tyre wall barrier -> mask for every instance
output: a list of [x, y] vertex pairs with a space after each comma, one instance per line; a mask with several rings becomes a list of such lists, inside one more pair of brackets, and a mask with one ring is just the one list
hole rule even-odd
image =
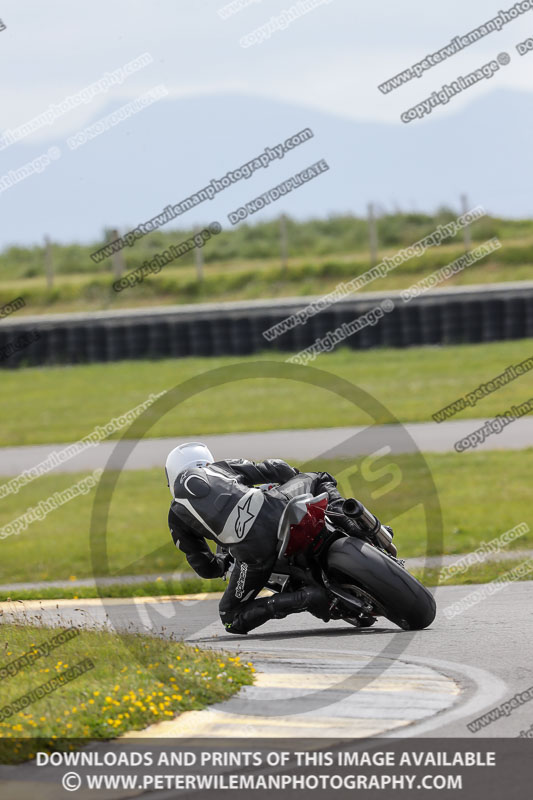
[[[299, 352], [341, 325], [352, 321], [384, 300], [385, 294], [365, 295], [338, 302], [270, 342], [262, 335], [264, 331], [303, 307], [305, 302], [291, 301], [254, 304], [229, 304], [225, 306], [173, 307], [151, 311], [107, 312], [93, 314], [29, 317], [0, 322], [0, 368], [23, 366], [85, 363], [140, 359], [177, 358], [191, 356], [247, 355], [267, 351]], [[473, 287], [429, 293], [405, 304], [396, 293], [389, 294], [396, 306], [373, 326], [368, 326], [345, 340], [342, 345], [355, 349], [486, 342], [533, 337], [533, 286], [528, 282], [522, 287]], [[27, 333], [35, 336], [39, 337], [27, 345], [14, 350], [13, 344]]]

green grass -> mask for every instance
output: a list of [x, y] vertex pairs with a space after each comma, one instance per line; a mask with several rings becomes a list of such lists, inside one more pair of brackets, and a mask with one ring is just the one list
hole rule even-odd
[[[112, 288], [113, 276], [99, 273], [94, 275], [74, 274], [61, 275], [56, 278], [53, 289], [48, 289], [44, 276], [4, 281], [0, 287], [0, 305], [22, 294], [27, 305], [18, 315], [90, 311], [200, 302], [244, 300], [325, 294], [333, 290], [336, 285], [365, 273], [371, 267], [367, 259], [342, 256], [312, 259], [291, 258], [285, 271], [276, 262], [269, 260], [257, 263], [237, 262], [231, 265], [221, 262], [205, 267], [203, 281], [199, 283], [194, 268], [169, 265], [160, 273], [152, 276], [133, 288], [117, 293]], [[446, 281], [445, 287], [532, 279], [533, 272], [528, 257], [527, 247], [507, 248], [505, 253], [498, 251]], [[456, 259], [464, 253], [464, 249], [442, 245], [438, 252], [433, 251], [423, 257], [411, 259], [386, 276], [365, 286], [362, 291], [395, 290], [406, 288], [414, 282]], [[135, 263], [127, 269], [139, 267], [143, 260], [135, 257]], [[393, 257], [396, 251], [388, 250], [380, 255]]]
[[[221, 579], [205, 580], [192, 578], [184, 581], [161, 580], [145, 582], [141, 584], [117, 584], [104, 587], [100, 590], [90, 587], [67, 588], [61, 589], [51, 588], [47, 589], [0, 592], [0, 602], [54, 599], [67, 599], [80, 600], [100, 597], [111, 598], [140, 598], [171, 597], [202, 593], [206, 594], [224, 591], [228, 584]], [[470, 566], [464, 573], [455, 575], [444, 581], [440, 579], [440, 569], [431, 567], [425, 568], [410, 568], [408, 562], [406, 566], [410, 572], [427, 586], [446, 586], [488, 583], [524, 562], [514, 559], [496, 560]], [[533, 580], [533, 572], [517, 577], [517, 580]]]
[[97, 589], [91, 586], [75, 586], [59, 589], [52, 586], [41, 589], [26, 589], [8, 592], [0, 591], [0, 604], [9, 600], [69, 600], [92, 599], [98, 597], [172, 597], [188, 594], [204, 594], [208, 592], [223, 592], [228, 584], [221, 578], [207, 580], [203, 578], [186, 578], [180, 581], [168, 580], [161, 578], [156, 578], [142, 583], [130, 584], [119, 583]]
[[[252, 683], [252, 667], [240, 663], [240, 659], [224, 653], [206, 652], [173, 640], [138, 634], [117, 634], [100, 631], [83, 631], [77, 636], [55, 648], [15, 674], [0, 680], [0, 709], [87, 658], [93, 662], [93, 668], [0, 723], [0, 761], [12, 762], [25, 760], [34, 754], [35, 739], [44, 739], [39, 744], [39, 750], [47, 743], [50, 749], [64, 749], [77, 740], [114, 738], [129, 730], [140, 730], [153, 723], [169, 719], [189, 710], [197, 710], [230, 697], [243, 685]], [[2, 624], [1, 668], [57, 634], [59, 629], [34, 628], [29, 625]]]
[[52, 587], [35, 590], [0, 591], [0, 602], [20, 600], [71, 599], [91, 599], [103, 596], [111, 598], [150, 597], [173, 596], [219, 592], [225, 590], [227, 583], [222, 579], [209, 580], [193, 577], [181, 580], [168, 580], [161, 578], [134, 584], [116, 584], [99, 589], [95, 587], [80, 587], [58, 588]]
[[[486, 563], [470, 566], [465, 573], [459, 574], [448, 580], [442, 581], [440, 579], [439, 570], [434, 568], [409, 570], [410, 572], [427, 586], [432, 586], [471, 585], [488, 583], [502, 577], [503, 575], [516, 567], [521, 566], [524, 562], [523, 560], [507, 559], [502, 561], [487, 561]], [[533, 580], [533, 573], [530, 572], [512, 579], [522, 581], [529, 581]]]
[[[252, 364], [265, 360], [284, 361], [287, 355], [276, 354], [244, 358], [190, 358], [174, 360], [123, 362], [62, 367], [18, 369], [2, 371], [2, 395], [0, 401], [0, 441], [3, 446], [74, 441], [145, 401], [150, 394], [165, 391], [188, 379], [201, 375], [207, 378], [211, 369], [234, 364]], [[522, 361], [533, 354], [533, 339], [485, 344], [358, 351], [345, 348], [319, 357], [312, 366], [353, 382], [374, 397], [402, 422], [431, 420], [431, 414], [504, 371], [508, 365]], [[230, 382], [198, 393], [178, 405], [155, 423], [146, 435], [180, 437], [214, 433], [358, 425], [372, 421], [367, 412], [332, 392], [283, 378], [257, 378]], [[455, 419], [489, 418], [533, 396], [533, 373], [528, 373], [456, 415]], [[391, 418], [377, 408], [376, 421], [388, 422]]]
[[[327, 219], [316, 219], [305, 221], [287, 220], [289, 255], [313, 259], [357, 253], [364, 258], [368, 258], [368, 225], [366, 220], [352, 217], [331, 216]], [[233, 226], [211, 238], [203, 249], [206, 265], [222, 262], [227, 268], [240, 259], [260, 265], [263, 261], [274, 260], [279, 261], [280, 243], [280, 220]], [[446, 224], [456, 219], [457, 213], [450, 209], [443, 209], [435, 215], [417, 213], [388, 215], [378, 220], [378, 237], [381, 250], [388, 251], [408, 246], [434, 231], [439, 224]], [[57, 275], [91, 275], [112, 273], [110, 258], [96, 264], [89, 255], [113, 238], [107, 233], [100, 240], [87, 244], [52, 245], [52, 258]], [[45, 254], [43, 246], [23, 247], [12, 246], [0, 253], [0, 273], [7, 279], [30, 278], [43, 274]], [[533, 221], [498, 219], [487, 215], [470, 226], [473, 241], [478, 242], [496, 236], [510, 243], [525, 243], [533, 238]], [[192, 229], [164, 227], [136, 241], [135, 246], [122, 249], [127, 269], [132, 269], [158, 252], [189, 237]], [[187, 270], [194, 266], [194, 252], [180, 257], [180, 269]], [[461, 230], [454, 238], [445, 240], [444, 246], [462, 245], [463, 235]]]
[[[533, 530], [531, 511], [531, 468], [532, 450], [525, 451], [426, 455], [427, 469], [420, 455], [387, 456], [374, 463], [364, 459], [349, 461], [321, 461], [305, 468], [326, 469], [338, 477], [340, 489], [344, 496], [357, 496], [385, 522], [393, 525], [400, 554], [404, 557], [470, 552], [483, 541], [488, 541], [525, 520]], [[124, 472], [120, 475], [111, 504], [106, 538], [108, 566], [101, 555], [102, 536], [95, 538], [96, 550], [91, 551], [89, 532], [94, 493], [74, 499], [18, 535], [1, 541], [0, 582], [63, 580], [101, 575], [156, 574], [189, 569], [184, 557], [173, 545], [167, 526], [169, 495], [161, 469]], [[41, 499], [74, 483], [79, 475], [43, 476], [17, 494], [5, 497], [0, 505], [0, 526], [5, 525]], [[521, 549], [533, 546], [533, 536], [531, 532], [514, 541], [509, 549]], [[443, 516], [443, 540], [439, 538], [435, 513], [439, 501]], [[422, 505], [424, 501], [433, 521], [428, 536]], [[429, 475], [434, 477], [437, 494], [432, 491]], [[397, 476], [393, 486], [390, 481], [391, 475]], [[169, 588], [160, 588], [166, 594]]]
[[[47, 288], [44, 274], [45, 254], [42, 247], [10, 247], [0, 254], [0, 305], [22, 293], [28, 305], [21, 315], [27, 314], [134, 307], [158, 304], [198, 302], [318, 294], [330, 291], [338, 282], [359, 276], [370, 267], [368, 247], [368, 228], [366, 220], [339, 216], [324, 220], [288, 221], [289, 258], [285, 271], [280, 268], [280, 229], [278, 220], [229, 229], [212, 238], [203, 249], [205, 262], [203, 282], [197, 280], [194, 253], [187, 254], [135, 288], [118, 294], [112, 290], [112, 265], [109, 257], [96, 265], [89, 255], [112, 237], [88, 245], [72, 244], [51, 246], [56, 279], [52, 289]], [[504, 246], [489, 257], [450, 280], [453, 285], [531, 279], [531, 247], [533, 240], [533, 222], [529, 220], [504, 220], [485, 216], [470, 227], [474, 245], [497, 235]], [[443, 209], [433, 216], [419, 213], [387, 215], [378, 220], [379, 257], [392, 256], [457, 217], [451, 209]], [[398, 266], [391, 274], [364, 289], [399, 289], [460, 256], [464, 250], [463, 233], [455, 236]], [[126, 271], [134, 270], [163, 250], [188, 238], [193, 231], [162, 228], [122, 250]]]

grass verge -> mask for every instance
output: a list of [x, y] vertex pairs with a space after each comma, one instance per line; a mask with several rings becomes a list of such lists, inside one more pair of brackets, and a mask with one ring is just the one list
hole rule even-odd
[[[337, 477], [342, 495], [358, 497], [386, 523], [393, 526], [401, 555], [407, 557], [469, 552], [522, 522], [531, 523], [531, 462], [533, 450], [475, 453], [425, 454], [427, 471], [417, 455], [385, 456], [370, 465], [366, 459], [340, 460], [321, 460], [305, 467], [329, 471]], [[105, 539], [108, 561], [107, 566], [91, 549], [89, 531], [94, 494], [76, 497], [18, 535], [12, 535], [1, 542], [0, 583], [64, 580], [97, 576], [150, 575], [189, 569], [183, 555], [174, 547], [167, 526], [169, 496], [160, 469], [124, 472], [120, 475], [111, 505]], [[74, 483], [77, 475], [44, 476], [0, 503], [0, 528], [49, 495]], [[443, 538], [441, 542], [428, 535], [422, 504], [434, 507], [440, 502], [443, 519]], [[532, 530], [509, 544], [509, 550], [533, 547]], [[399, 477], [393, 491], [389, 487], [391, 470]], [[434, 477], [436, 493], [424, 477], [429, 472]]]
[[162, 578], [135, 584], [116, 584], [103, 587], [99, 590], [95, 587], [88, 587], [56, 588], [52, 587], [33, 590], [0, 591], [0, 602], [12, 600], [81, 599], [89, 599], [101, 597], [118, 598], [174, 596], [219, 592], [226, 590], [227, 584], [223, 579], [210, 580], [198, 578], [193, 578], [179, 581], [171, 580], [166, 580]]
[[[142, 584], [116, 585], [106, 586], [99, 595], [97, 588], [85, 587], [69, 589], [64, 588], [56, 589], [14, 591], [10, 592], [0, 592], [0, 602], [23, 600], [67, 599], [80, 600], [100, 597], [113, 598], [150, 598], [166, 596], [177, 597], [190, 594], [223, 592], [228, 584], [222, 580], [203, 581], [191, 579], [190, 584], [203, 583], [202, 589], [185, 588], [188, 581], [180, 582], [175, 581], [147, 582]], [[445, 580], [440, 580], [440, 570], [435, 568], [410, 568], [407, 562], [407, 567], [411, 573], [427, 586], [445, 586], [487, 583], [501, 577], [505, 573], [524, 562], [514, 559], [494, 560], [471, 566], [462, 574], [455, 575]], [[522, 581], [533, 580], [533, 573], [528, 573], [515, 579]]]
[[[219, 367], [267, 360], [284, 361], [286, 354], [274, 353], [246, 358], [196, 358], [137, 361], [45, 368], [26, 368], [2, 371], [2, 396], [0, 400], [0, 440], [4, 447], [57, 442], [74, 442], [144, 402], [151, 393], [163, 392], [184, 381]], [[318, 357], [312, 366], [354, 383], [374, 397], [402, 422], [431, 421], [432, 414], [502, 373], [509, 365], [521, 362], [533, 354], [533, 339], [470, 345], [369, 350], [342, 349]], [[293, 380], [266, 378], [231, 382], [199, 393], [175, 407], [148, 430], [147, 436], [156, 437], [223, 433], [365, 425], [373, 421], [366, 412], [332, 392]], [[458, 419], [491, 417], [531, 397], [533, 393], [531, 373], [527, 373], [452, 417]], [[377, 422], [388, 422], [390, 417], [377, 411]], [[112, 438], [118, 438], [126, 432], [124, 428]]]
[[[253, 682], [253, 666], [240, 663], [239, 656], [203, 651], [176, 641], [138, 634], [121, 634], [86, 630], [42, 656], [29, 666], [0, 680], [0, 737], [0, 760], [21, 761], [33, 757], [36, 738], [40, 748], [63, 749], [70, 747], [75, 739], [110, 739], [132, 730], [140, 730], [152, 723], [169, 719], [189, 710], [197, 710], [230, 697], [243, 686]], [[60, 630], [8, 624], [2, 626], [2, 650], [0, 670], [26, 653], [35, 652], [40, 644], [50, 641]], [[14, 701], [54, 678], [69, 674], [68, 670], [87, 659], [95, 666], [23, 709], [7, 716]]]
[[[506, 559], [501, 561], [494, 560], [470, 566], [463, 574], [458, 574], [447, 580], [440, 580], [440, 571], [432, 567], [425, 570], [417, 568], [409, 571], [426, 586], [441, 586], [464, 585], [485, 584], [497, 580], [515, 568], [524, 564], [524, 560]], [[520, 581], [533, 581], [533, 571], [512, 579]]]
[[[290, 256], [287, 269], [281, 270], [279, 260], [279, 220], [240, 225], [211, 238], [203, 250], [205, 262], [203, 281], [199, 282], [195, 274], [194, 253], [188, 253], [131, 291], [118, 294], [112, 291], [112, 265], [110, 257], [94, 264], [90, 253], [105, 243], [51, 245], [55, 276], [53, 289], [47, 288], [43, 270], [46, 255], [42, 247], [9, 247], [0, 254], [0, 269], [3, 279], [0, 289], [0, 305], [11, 300], [15, 292], [23, 294], [29, 307], [27, 313], [138, 305], [151, 302], [178, 303], [239, 297], [274, 297], [284, 294], [324, 293], [328, 282], [352, 278], [369, 269], [367, 219], [335, 216], [324, 220], [316, 219], [303, 222], [286, 219]], [[452, 280], [463, 282], [514, 280], [530, 275], [532, 220], [506, 220], [485, 216], [470, 225], [470, 235], [476, 244], [497, 235], [504, 245], [481, 265], [473, 266]], [[452, 209], [443, 209], [436, 215], [414, 213], [386, 215], [377, 220], [380, 258], [392, 256], [457, 217]], [[406, 286], [414, 274], [428, 274], [444, 263], [448, 263], [463, 252], [463, 235], [460, 230], [456, 235], [396, 266], [393, 273], [380, 280], [380, 288], [390, 288], [392, 282]], [[172, 230], [166, 228], [155, 231], [123, 250], [126, 271], [138, 268], [157, 253], [192, 236], [193, 230]]]
[[[203, 281], [199, 282], [193, 268], [167, 266], [160, 274], [151, 276], [139, 285], [118, 294], [112, 290], [112, 274], [69, 274], [56, 276], [53, 289], [48, 289], [45, 276], [3, 281], [0, 287], [0, 303], [8, 302], [14, 297], [23, 295], [28, 306], [20, 315], [81, 312], [195, 303], [240, 301], [281, 297], [318, 296], [331, 292], [339, 283], [346, 282], [366, 272], [371, 267], [366, 257], [349, 254], [309, 259], [291, 257], [285, 271], [276, 259], [242, 262], [206, 264]], [[505, 251], [498, 251], [446, 281], [445, 287], [531, 279], [530, 243], [519, 246], [507, 245]], [[464, 248], [441, 245], [439, 252], [412, 259], [389, 274], [363, 288], [361, 292], [377, 290], [392, 291], [403, 289], [464, 254]], [[391, 249], [380, 252], [380, 258], [395, 256], [397, 251]]]

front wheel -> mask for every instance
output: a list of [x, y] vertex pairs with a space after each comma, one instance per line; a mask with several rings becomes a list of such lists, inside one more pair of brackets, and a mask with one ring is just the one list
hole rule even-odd
[[405, 630], [416, 630], [425, 628], [433, 622], [436, 612], [436, 605], [432, 594], [415, 578], [391, 558], [370, 544], [355, 537], [347, 537], [334, 541], [327, 554], [326, 572], [329, 580], [340, 586], [349, 584], [375, 602], [376, 611]]

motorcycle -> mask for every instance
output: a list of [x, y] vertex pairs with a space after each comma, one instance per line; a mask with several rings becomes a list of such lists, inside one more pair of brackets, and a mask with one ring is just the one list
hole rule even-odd
[[[303, 494], [293, 497], [288, 503], [278, 525], [277, 562], [265, 587], [273, 592], [291, 592], [306, 586], [320, 586], [326, 589], [330, 598], [330, 619], [343, 620], [357, 627], [367, 627], [375, 623], [378, 616], [383, 616], [406, 631], [424, 629], [434, 621], [436, 606], [432, 593], [407, 571], [404, 561], [398, 558], [390, 532], [359, 500], [345, 499], [341, 513], [328, 510], [328, 495], [324, 493], [317, 496]], [[335, 520], [343, 516], [353, 519], [361, 536], [348, 535]]]

